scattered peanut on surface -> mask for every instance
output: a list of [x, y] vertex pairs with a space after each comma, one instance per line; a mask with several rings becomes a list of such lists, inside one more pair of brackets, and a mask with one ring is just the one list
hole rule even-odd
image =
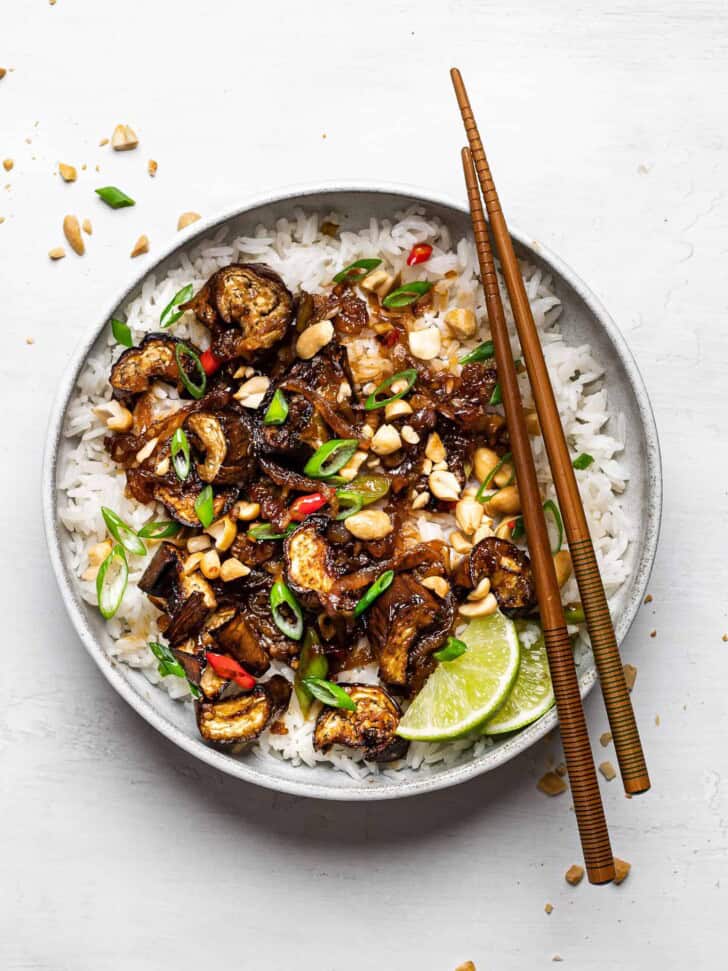
[[78, 219], [75, 215], [65, 215], [63, 222], [63, 232], [70, 246], [77, 255], [83, 255], [85, 252], [85, 247]]
[[116, 126], [111, 139], [112, 148], [116, 151], [128, 151], [136, 148], [138, 144], [138, 140], [136, 134], [130, 126], [124, 124], [120, 124]]
[[132, 258], [145, 254], [149, 251], [149, 238], [145, 235], [141, 235], [137, 240], [130, 254]]
[[178, 220], [177, 229], [179, 231], [184, 229], [201, 218], [200, 214], [193, 211], [189, 211], [181, 214]]
[[77, 171], [74, 166], [63, 163], [59, 163], [59, 172], [64, 182], [74, 182], [77, 178]]

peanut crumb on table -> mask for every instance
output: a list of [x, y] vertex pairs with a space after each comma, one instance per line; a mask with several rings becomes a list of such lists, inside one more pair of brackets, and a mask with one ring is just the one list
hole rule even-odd
[[655, 724], [658, 728], [659, 727], [661, 723], [660, 715], [656, 713], [655, 718]]
[[145, 235], [141, 235], [137, 240], [130, 254], [132, 258], [136, 257], [149, 252], [149, 238]]
[[624, 881], [628, 875], [631, 869], [631, 864], [628, 862], [615, 857], [614, 856], [615, 878], [614, 882], [618, 885]]
[[156, 160], [150, 159], [148, 162], [147, 170], [148, 168], [148, 173], [152, 178], [156, 175], [158, 168], [158, 164]]
[[634, 665], [628, 664], [623, 664], [623, 670], [627, 686], [630, 691], [633, 689], [636, 679], [637, 673], [637, 669]]
[[547, 902], [544, 907], [544, 910], [547, 915], [550, 915], [553, 911], [554, 908], [552, 904]]
[[654, 600], [651, 594], [647, 594], [645, 597], [643, 602], [645, 605], [650, 603]]
[[728, 633], [724, 633], [722, 636], [722, 641], [724, 642], [728, 642]]
[[555, 796], [560, 794], [567, 790], [567, 784], [553, 770], [545, 773], [537, 783], [537, 788], [546, 795]]
[[599, 770], [607, 781], [612, 781], [616, 775], [616, 771], [613, 765], [610, 761], [605, 761], [599, 764]]
[[58, 168], [61, 176], [64, 182], [74, 182], [77, 178], [77, 171], [74, 166], [60, 162]]
[[179, 217], [177, 225], [177, 230], [179, 231], [184, 229], [201, 218], [200, 214], [192, 211], [182, 213]]
[[552, 962], [563, 962], [564, 959], [558, 954], [556, 954], [551, 958]]
[[27, 336], [29, 337], [26, 337], [25, 341], [27, 345], [32, 345], [35, 343], [35, 339], [31, 336]]
[[3, 168], [8, 172], [12, 170], [14, 166], [14, 161], [10, 158], [5, 158], [3, 161]]
[[555, 771], [559, 776], [563, 777], [567, 775], [567, 767], [565, 763], [561, 761], [556, 767]]
[[565, 874], [565, 879], [571, 886], [575, 886], [579, 884], [583, 878], [584, 874], [584, 868], [578, 864], [574, 864], [568, 868]]
[[99, 142], [99, 147], [103, 147], [109, 143], [109, 139], [107, 138], [102, 138]]
[[611, 731], [606, 731], [601, 734], [599, 738], [600, 744], [604, 747], [608, 746], [612, 740], [612, 735]]
[[466, 961], [457, 967], [454, 971], [476, 971], [476, 965], [471, 961]]
[[654, 628], [650, 633], [650, 637], [653, 638], [655, 638], [657, 634], [657, 632]]
[[51, 249], [48, 254], [49, 258], [52, 260], [59, 260], [64, 258], [66, 254], [64, 248], [59, 246]]

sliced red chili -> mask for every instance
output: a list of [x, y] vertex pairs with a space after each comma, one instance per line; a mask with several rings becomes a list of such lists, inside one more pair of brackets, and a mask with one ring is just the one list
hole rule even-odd
[[420, 243], [413, 246], [407, 258], [406, 262], [408, 266], [411, 266], [423, 263], [429, 260], [432, 254], [433, 247], [429, 244], [424, 243]]
[[401, 336], [401, 332], [397, 328], [393, 328], [385, 334], [382, 339], [382, 342], [385, 347], [390, 348], [394, 346]]
[[212, 350], [208, 349], [200, 355], [200, 362], [205, 372], [208, 376], [214, 374], [221, 366], [223, 362], [215, 356]]
[[250, 690], [256, 685], [256, 680], [236, 661], [232, 658], [226, 655], [212, 652], [206, 652], [206, 659], [217, 675], [224, 679], [233, 681], [245, 690]]
[[289, 508], [289, 513], [291, 520], [298, 522], [302, 521], [308, 516], [316, 512], [322, 508], [327, 504], [328, 500], [322, 493], [317, 492], [311, 494], [305, 495], [298, 498], [293, 502]]

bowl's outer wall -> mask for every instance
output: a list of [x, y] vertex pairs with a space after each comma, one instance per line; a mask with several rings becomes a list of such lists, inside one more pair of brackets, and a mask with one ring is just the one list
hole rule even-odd
[[[178, 261], [180, 252], [189, 250], [222, 226], [229, 227], [229, 237], [252, 234], [258, 224], [270, 225], [297, 207], [325, 213], [335, 210], [342, 228], [362, 228], [372, 215], [394, 218], [396, 212], [417, 203], [448, 225], [455, 240], [471, 233], [469, 214], [459, 206], [418, 190], [351, 186], [294, 190], [250, 204], [234, 213], [205, 222], [181, 243], [172, 246], [152, 270], [146, 270], [91, 328], [75, 354], [64, 377], [50, 419], [43, 477], [43, 502], [47, 541], [62, 596], [82, 642], [113, 686], [148, 722], [186, 751], [229, 774], [263, 786], [300, 795], [332, 799], [355, 800], [398, 798], [456, 784], [493, 768], [520, 753], [553, 728], [557, 721], [555, 709], [517, 735], [499, 741], [478, 759], [468, 758], [453, 767], [437, 767], [426, 775], [405, 770], [393, 778], [371, 778], [361, 783], [324, 765], [315, 768], [295, 767], [287, 762], [248, 755], [232, 757], [207, 747], [199, 738], [188, 706], [177, 703], [155, 687], [139, 672], [111, 660], [103, 647], [109, 639], [98, 611], [81, 600], [66, 558], [67, 534], [58, 519], [57, 476], [70, 447], [61, 434], [66, 410], [84, 362], [104, 333], [107, 321], [139, 293], [143, 279], [152, 271], [161, 276]], [[631, 547], [631, 576], [613, 602], [618, 640], [622, 642], [636, 614], [645, 591], [656, 550], [661, 512], [661, 468], [656, 428], [644, 384], [622, 336], [608, 314], [578, 277], [547, 249], [512, 230], [519, 255], [537, 264], [550, 274], [564, 309], [559, 323], [568, 342], [588, 342], [605, 368], [611, 411], [625, 414], [627, 430], [624, 458], [632, 475], [623, 502], [638, 530]], [[591, 661], [579, 671], [582, 694], [588, 693], [597, 676]]]

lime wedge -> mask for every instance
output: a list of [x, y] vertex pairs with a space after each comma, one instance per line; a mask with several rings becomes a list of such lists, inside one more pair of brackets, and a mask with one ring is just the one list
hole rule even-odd
[[440, 662], [400, 721], [397, 735], [410, 740], [442, 741], [458, 737], [477, 727], [503, 704], [515, 680], [519, 665], [519, 641], [514, 623], [497, 611], [489, 616], [471, 621], [461, 638], [468, 646], [468, 650], [453, 661]]
[[[543, 636], [541, 635], [529, 646], [524, 645], [525, 636], [521, 643], [520, 654], [521, 660], [518, 675], [508, 697], [500, 708], [485, 724], [482, 730], [484, 734], [493, 735], [511, 732], [529, 725], [552, 707], [555, 701]], [[533, 624], [518, 624], [519, 632], [523, 638], [523, 631], [527, 628], [535, 629]]]

